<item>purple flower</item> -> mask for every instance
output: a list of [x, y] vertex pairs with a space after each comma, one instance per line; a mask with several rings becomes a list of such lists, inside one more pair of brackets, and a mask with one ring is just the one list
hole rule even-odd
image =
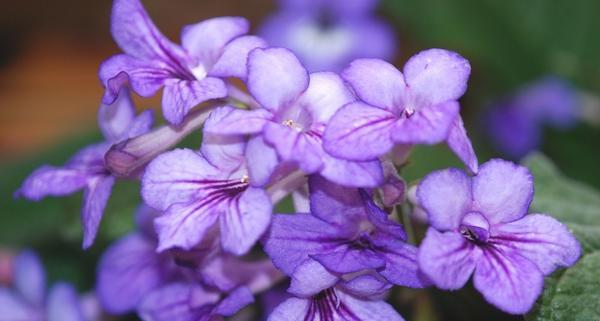
[[482, 165], [478, 175], [471, 178], [458, 169], [441, 170], [428, 175], [421, 183], [417, 192], [420, 204], [428, 214], [431, 226], [419, 249], [419, 266], [438, 288], [453, 290], [463, 287], [473, 273], [474, 287], [481, 292], [488, 302], [509, 313], [518, 314], [525, 313], [531, 308], [542, 289], [544, 276], [549, 274], [558, 267], [573, 266], [580, 254], [579, 244], [566, 227], [551, 217], [541, 214], [526, 215], [533, 196], [533, 178], [526, 168], [501, 160], [492, 160]]
[[153, 122], [153, 116], [151, 111], [146, 111], [136, 117], [132, 101], [128, 93], [124, 90], [116, 101], [111, 105], [102, 105], [99, 110], [98, 117], [99, 125], [106, 141], [85, 147], [72, 157], [63, 167], [43, 166], [34, 171], [24, 182], [20, 189], [14, 194], [18, 197], [24, 197], [28, 199], [37, 201], [47, 196], [63, 196], [71, 194], [80, 190], [84, 190], [83, 204], [81, 216], [84, 236], [83, 247], [88, 249], [93, 243], [105, 208], [110, 195], [115, 178], [105, 166], [104, 157], [110, 146], [121, 141], [144, 134], [150, 130]]
[[13, 268], [14, 278], [14, 288], [0, 287], [0, 321], [91, 321], [91, 317], [86, 315], [81, 301], [73, 287], [66, 283], [54, 284], [46, 296], [45, 279], [45, 273], [38, 256], [33, 251], [23, 251], [16, 257]]
[[579, 116], [580, 103], [576, 92], [565, 80], [555, 77], [547, 77], [523, 88], [513, 96], [503, 100], [492, 107], [486, 115], [486, 128], [494, 144], [501, 152], [514, 159], [520, 159], [530, 152], [539, 148], [542, 142], [543, 126], [546, 124], [559, 129], [569, 128], [575, 124]]
[[373, 14], [373, 10], [378, 1], [370, 0], [355, 0], [351, 1], [325, 0], [291, 1], [286, 0], [280, 1], [283, 9], [266, 20], [259, 33], [273, 46], [285, 47], [295, 52], [308, 69], [314, 72], [319, 71], [339, 71], [352, 60], [358, 58], [374, 58], [391, 59], [396, 47], [396, 39], [390, 26], [376, 18]]
[[[247, 253], [270, 224], [272, 206], [271, 201], [264, 189], [252, 187], [244, 154], [247, 147], [244, 138], [239, 136], [222, 137], [205, 133], [200, 152], [187, 149], [179, 149], [160, 155], [147, 166], [142, 182], [142, 195], [146, 203], [163, 213], [154, 221], [159, 241], [158, 251], [177, 247], [188, 251], [202, 241], [204, 237], [215, 229], [219, 230], [222, 247], [228, 252], [239, 255]], [[206, 126], [212, 126], [221, 119], [223, 114], [228, 109], [220, 109], [213, 112], [208, 119]]]
[[309, 74], [291, 51], [281, 48], [256, 49], [251, 52], [248, 59], [248, 78], [247, 85], [250, 93], [260, 106], [253, 110], [243, 110], [226, 107], [221, 111], [222, 115], [219, 121], [205, 126], [205, 132], [217, 135], [252, 135], [247, 149], [248, 167], [251, 184], [264, 187], [281, 167], [297, 166], [306, 174], [318, 173], [337, 183], [352, 186], [377, 186], [383, 179], [381, 167], [378, 161], [356, 162], [335, 158], [324, 152], [322, 145], [322, 137], [325, 126], [334, 113], [343, 106], [355, 99], [340, 77], [332, 73], [317, 73]]
[[[366, 192], [337, 186], [320, 177], [310, 177], [311, 201], [311, 214], [276, 215], [265, 241], [265, 250], [277, 267], [293, 278], [289, 291], [298, 296], [309, 297], [341, 282], [345, 289], [361, 295], [370, 295], [383, 292], [389, 288], [389, 282], [399, 285], [414, 287], [423, 287], [425, 282], [418, 273], [416, 258], [417, 248], [406, 243], [406, 236], [401, 226], [388, 218], [371, 200]], [[369, 286], [357, 285], [363, 282]]]
[[333, 287], [324, 290], [316, 295], [306, 298], [289, 298], [274, 309], [267, 321], [309, 321], [332, 320], [373, 321], [403, 321], [404, 319], [396, 312], [392, 306], [380, 299], [365, 299], [354, 296], [337, 287]]
[[245, 36], [249, 27], [246, 19], [238, 17], [224, 17], [210, 19], [184, 28], [181, 37], [182, 46], [175, 44], [162, 35], [153, 23], [139, 0], [115, 0], [112, 12], [111, 30], [113, 37], [119, 46], [125, 53], [111, 57], [100, 66], [99, 76], [106, 90], [103, 99], [104, 103], [111, 103], [122, 86], [128, 81], [135, 92], [144, 97], [149, 97], [155, 94], [160, 88], [164, 87], [162, 104], [164, 117], [172, 124], [180, 124], [188, 112], [195, 106], [207, 100], [227, 97], [227, 88], [224, 78], [229, 77], [246, 78], [246, 54], [252, 49], [266, 45], [262, 39], [252, 36]]
[[356, 59], [341, 75], [353, 88], [361, 101], [346, 105], [333, 116], [324, 134], [324, 149], [334, 156], [350, 160], [363, 161], [375, 159], [390, 151], [395, 145], [434, 144], [447, 141], [450, 147], [473, 173], [477, 171], [477, 160], [459, 114], [459, 105], [457, 101], [466, 91], [470, 68], [469, 62], [456, 53], [439, 49], [430, 49], [413, 56], [404, 67], [403, 73], [387, 62], [375, 59]]

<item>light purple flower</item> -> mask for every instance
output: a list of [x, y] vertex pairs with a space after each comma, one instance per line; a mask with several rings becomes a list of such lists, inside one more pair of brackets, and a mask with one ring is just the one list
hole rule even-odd
[[573, 126], [578, 119], [580, 111], [580, 101], [573, 87], [564, 80], [556, 77], [546, 77], [521, 89], [513, 96], [500, 101], [491, 108], [486, 115], [486, 130], [489, 134], [494, 144], [501, 152], [514, 159], [520, 159], [530, 152], [540, 147], [542, 142], [543, 129], [545, 125], [560, 129], [565, 129]]
[[[216, 229], [220, 232], [221, 246], [228, 252], [239, 255], [247, 253], [270, 224], [272, 205], [270, 199], [264, 189], [252, 187], [244, 155], [247, 144], [242, 136], [217, 136], [205, 133], [200, 152], [187, 149], [179, 149], [160, 155], [147, 166], [142, 182], [142, 195], [146, 203], [163, 213], [154, 221], [159, 241], [158, 251], [176, 247], [186, 250], [191, 249], [203, 240], [206, 235]], [[212, 113], [208, 119], [206, 126], [212, 126], [221, 119], [226, 109], [219, 109]]]
[[110, 146], [121, 141], [144, 134], [150, 130], [153, 122], [152, 111], [145, 111], [136, 117], [134, 106], [128, 93], [125, 89], [112, 105], [101, 105], [98, 114], [98, 122], [105, 139], [103, 142], [85, 147], [72, 157], [63, 167], [43, 166], [34, 171], [23, 183], [20, 189], [14, 195], [36, 201], [48, 196], [65, 196], [76, 192], [80, 190], [84, 191], [83, 202], [81, 217], [83, 228], [83, 247], [87, 248], [92, 245], [97, 233], [102, 216], [110, 195], [115, 178], [105, 166], [104, 157]]
[[533, 178], [527, 169], [507, 161], [492, 160], [482, 165], [478, 175], [471, 178], [458, 169], [441, 170], [428, 175], [421, 183], [417, 191], [419, 202], [428, 215], [431, 226], [419, 249], [419, 266], [438, 288], [454, 290], [463, 287], [473, 273], [474, 285], [484, 296], [488, 302], [509, 313], [520, 314], [528, 312], [543, 289], [543, 277], [559, 267], [572, 266], [581, 254], [579, 244], [564, 225], [544, 214], [526, 214], [533, 197]]
[[392, 65], [382, 60], [374, 59], [356, 59], [341, 75], [353, 88], [361, 101], [346, 105], [333, 116], [324, 134], [324, 149], [334, 156], [355, 161], [363, 161], [375, 159], [389, 152], [395, 145], [434, 144], [447, 141], [449, 146], [473, 173], [477, 171], [477, 160], [459, 114], [459, 105], [457, 101], [466, 91], [470, 68], [469, 62], [456, 53], [440, 49], [429, 49], [410, 58], [401, 72]]
[[271, 45], [287, 48], [295, 52], [310, 71], [339, 71], [352, 60], [358, 58], [374, 58], [391, 59], [396, 47], [396, 39], [391, 27], [374, 16], [373, 10], [378, 1], [370, 0], [354, 0], [350, 1], [328, 0], [314, 0], [302, 1], [293, 0], [289, 1], [281, 1], [281, 10], [266, 20], [259, 32]]
[[380, 299], [368, 299], [356, 297], [337, 287], [331, 287], [311, 297], [305, 298], [298, 298], [296, 297], [288, 299], [275, 308], [269, 317], [267, 321], [311, 321], [334, 320], [371, 321], [403, 321], [404, 319], [396, 312], [392, 306]]
[[251, 184], [263, 187], [282, 168], [297, 166], [306, 174], [319, 173], [330, 180], [343, 185], [375, 187], [384, 179], [379, 161], [356, 162], [335, 158], [324, 152], [322, 145], [322, 137], [325, 126], [334, 113], [343, 106], [355, 99], [340, 77], [332, 73], [317, 73], [309, 74], [291, 51], [281, 48], [269, 49], [256, 49], [251, 52], [248, 59], [248, 78], [247, 85], [250, 93], [261, 107], [253, 110], [244, 110], [225, 107], [219, 112], [223, 114], [219, 121], [205, 126], [205, 132], [217, 135], [252, 135], [246, 153]]
[[145, 98], [154, 95], [160, 88], [164, 87], [162, 103], [164, 118], [173, 124], [180, 124], [188, 112], [195, 106], [207, 100], [226, 97], [227, 90], [224, 78], [229, 77], [246, 78], [246, 55], [251, 49], [267, 46], [262, 39], [252, 36], [244, 36], [250, 28], [246, 19], [238, 17], [223, 17], [210, 19], [184, 28], [181, 37], [181, 46], [172, 43], [156, 28], [139, 0], [115, 0], [112, 11], [111, 30], [114, 39], [125, 54], [116, 55], [104, 62], [100, 68], [99, 75], [105, 88], [104, 103], [112, 103], [123, 84], [128, 82], [136, 93]]
[[75, 290], [69, 283], [56, 283], [46, 294], [45, 272], [38, 256], [33, 251], [23, 251], [16, 257], [13, 268], [15, 279], [13, 288], [0, 287], [0, 321], [91, 321], [84, 313], [82, 303]]
[[[301, 213], [290, 215], [276, 215], [265, 241], [265, 250], [276, 266], [293, 279], [289, 291], [298, 296], [309, 297], [340, 282], [349, 291], [356, 291], [363, 295], [383, 292], [389, 288], [389, 282], [399, 285], [413, 287], [423, 287], [426, 281], [419, 275], [416, 260], [417, 248], [406, 243], [406, 236], [401, 226], [388, 218], [386, 214], [373, 203], [366, 192], [334, 185], [321, 177], [315, 176], [310, 178], [311, 202], [311, 214]], [[368, 286], [357, 286], [358, 282], [371, 284]]]

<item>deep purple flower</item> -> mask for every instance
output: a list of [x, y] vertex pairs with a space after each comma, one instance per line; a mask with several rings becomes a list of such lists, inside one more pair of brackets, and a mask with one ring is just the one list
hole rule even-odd
[[172, 124], [179, 124], [193, 107], [205, 101], [227, 96], [227, 87], [223, 78], [230, 77], [246, 78], [246, 54], [252, 49], [266, 45], [262, 39], [252, 36], [244, 36], [250, 28], [246, 19], [238, 17], [224, 17], [210, 19], [184, 28], [181, 37], [181, 46], [175, 44], [162, 35], [153, 23], [139, 0], [115, 0], [112, 12], [111, 29], [114, 40], [125, 53], [111, 57], [100, 66], [99, 76], [106, 90], [103, 99], [104, 103], [111, 103], [122, 86], [128, 81], [135, 92], [145, 98], [154, 95], [160, 88], [164, 87], [162, 104], [164, 117]]
[[[201, 242], [206, 235], [215, 229], [219, 230], [222, 247], [228, 252], [239, 255], [247, 253], [270, 224], [272, 205], [269, 197], [264, 189], [251, 186], [245, 157], [246, 143], [244, 138], [240, 136], [221, 137], [205, 133], [200, 152], [187, 149], [178, 149], [159, 156], [147, 166], [142, 182], [142, 196], [147, 204], [163, 213], [154, 221], [159, 240], [158, 251], [176, 247], [189, 250]], [[221, 119], [226, 109], [219, 109], [211, 113], [205, 126], [212, 126]]]
[[533, 178], [526, 168], [501, 160], [491, 160], [481, 166], [479, 173], [471, 178], [458, 169], [441, 170], [428, 175], [420, 184], [417, 193], [420, 204], [428, 214], [431, 226], [419, 249], [419, 266], [435, 285], [443, 289], [457, 289], [463, 287], [473, 273], [474, 287], [482, 293], [488, 302], [509, 313], [519, 314], [527, 312], [531, 308], [542, 289], [544, 275], [548, 275], [558, 267], [573, 266], [580, 254], [580, 248], [577, 241], [563, 224], [548, 216], [541, 214], [526, 215], [533, 196]]
[[380, 299], [367, 299], [354, 296], [337, 287], [333, 287], [324, 290], [316, 295], [306, 298], [298, 298], [296, 297], [288, 299], [275, 308], [269, 317], [267, 321], [320, 321], [327, 320], [370, 321], [403, 321], [404, 319], [396, 312], [392, 306]]
[[414, 56], [406, 63], [402, 73], [392, 65], [382, 60], [372, 59], [356, 59], [341, 75], [353, 88], [361, 101], [346, 105], [333, 116], [324, 134], [324, 149], [334, 156], [355, 161], [363, 161], [375, 159], [390, 151], [395, 145], [418, 144], [435, 144], [445, 141], [471, 171], [477, 172], [477, 160], [459, 114], [459, 105], [457, 101], [466, 91], [470, 68], [469, 62], [456, 53], [439, 49], [429, 49]]
[[63, 167], [45, 166], [40, 167], [29, 176], [15, 195], [36, 201], [48, 196], [63, 196], [71, 194], [80, 190], [84, 191], [83, 203], [81, 215], [84, 236], [83, 247], [88, 249], [93, 243], [106, 205], [110, 195], [115, 178], [105, 166], [104, 157], [110, 146], [121, 141], [144, 134], [150, 130], [153, 122], [153, 116], [151, 111], [145, 111], [136, 117], [132, 101], [125, 89], [112, 105], [102, 105], [99, 110], [98, 117], [99, 125], [106, 141], [85, 147], [72, 157]]
[[[292, 278], [290, 292], [299, 296], [308, 297], [341, 282], [346, 289], [358, 292], [365, 291], [370, 294], [383, 292], [389, 288], [389, 282], [402, 286], [423, 287], [425, 282], [418, 273], [416, 258], [417, 248], [406, 243], [406, 236], [401, 225], [389, 219], [386, 214], [373, 203], [366, 192], [334, 185], [323, 178], [316, 176], [310, 178], [311, 200], [311, 214], [301, 213], [290, 215], [276, 215], [265, 241], [265, 250], [277, 267]], [[367, 287], [356, 286], [356, 281], [372, 284]], [[361, 276], [360, 281], [354, 278]]]
[[539, 148], [542, 142], [544, 124], [560, 129], [568, 128], [574, 125], [578, 119], [580, 110], [580, 103], [577, 94], [570, 84], [560, 78], [552, 77], [547, 77], [521, 89], [514, 96], [507, 98], [493, 106], [486, 115], [486, 130], [489, 134], [494, 144], [501, 152], [514, 159], [520, 159], [530, 152]]
[[14, 278], [14, 288], [0, 287], [0, 321], [92, 321], [92, 316], [86, 315], [80, 299], [72, 285], [65, 283], [55, 283], [46, 295], [46, 281], [44, 269], [37, 255], [30, 251], [23, 251], [16, 257], [13, 268]]
[[309, 74], [291, 51], [281, 48], [256, 49], [251, 52], [248, 59], [248, 88], [250, 93], [261, 107], [253, 110], [244, 110], [225, 107], [220, 121], [205, 125], [205, 132], [217, 135], [252, 135], [246, 155], [251, 183], [260, 186], [267, 184], [279, 167], [297, 166], [306, 174], [319, 173], [330, 180], [343, 185], [375, 187], [384, 179], [379, 161], [356, 162], [335, 158], [324, 152], [322, 145], [322, 137], [325, 126], [334, 113], [343, 106], [355, 99], [340, 77], [332, 73], [317, 73]]
[[283, 47], [293, 50], [310, 71], [339, 71], [352, 60], [358, 58], [372, 58], [391, 59], [397, 46], [395, 36], [390, 26], [374, 16], [373, 10], [378, 1], [374, 0], [354, 0], [350, 1], [328, 0], [310, 0], [306, 1], [288, 0], [283, 0], [281, 11], [268, 18], [258, 33], [265, 38], [271, 45]]

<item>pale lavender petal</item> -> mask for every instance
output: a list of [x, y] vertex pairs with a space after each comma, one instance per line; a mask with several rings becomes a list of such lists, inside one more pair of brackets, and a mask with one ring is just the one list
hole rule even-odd
[[197, 321], [211, 312], [211, 305], [219, 301], [219, 294], [215, 292], [209, 292], [198, 285], [194, 284], [178, 283], [173, 283], [166, 286], [148, 293], [138, 307], [138, 313], [141, 319], [145, 321]]
[[333, 156], [350, 160], [363, 161], [373, 160], [384, 154], [390, 150], [394, 144], [391, 138], [392, 130], [398, 118], [393, 114], [385, 110], [367, 105], [359, 102], [348, 104], [342, 108], [334, 115], [326, 129], [324, 134], [323, 145], [324, 149]]
[[259, 49], [252, 50], [249, 56], [248, 61], [248, 88], [253, 97], [264, 107], [270, 110], [277, 110], [288, 106], [295, 101], [309, 87], [309, 75], [296, 56], [289, 50], [282, 48]]
[[31, 200], [37, 201], [47, 196], [63, 196], [71, 194], [81, 189], [86, 185], [89, 178], [87, 173], [76, 169], [60, 168], [49, 166], [42, 166], [36, 170], [25, 180], [20, 188], [15, 193], [15, 197], [24, 197]]
[[201, 153], [213, 166], [221, 169], [234, 171], [245, 163], [244, 155], [246, 144], [246, 140], [244, 136], [238, 135], [221, 135], [205, 130], [208, 128], [217, 128], [222, 122], [223, 117], [227, 117], [230, 113], [236, 111], [232, 108], [227, 106], [213, 110], [204, 124], [203, 139], [201, 147]]
[[274, 148], [266, 144], [262, 135], [258, 135], [249, 139], [246, 149], [247, 166], [251, 186], [260, 187], [266, 185], [275, 171], [279, 163], [277, 154]]
[[286, 300], [280, 304], [272, 311], [267, 320], [268, 321], [317, 321], [316, 317], [313, 319], [307, 317], [307, 315], [311, 306], [311, 300], [292, 297]]
[[376, 274], [363, 274], [347, 281], [343, 281], [339, 286], [341, 288], [346, 292], [357, 297], [368, 298], [372, 297], [381, 296], [385, 294], [392, 286], [388, 281], [380, 276], [376, 276]]
[[253, 49], [260, 48], [264, 48], [268, 46], [266, 41], [261, 38], [254, 36], [242, 36], [232, 41], [225, 46], [222, 54], [216, 63], [208, 73], [209, 76], [225, 78], [226, 77], [235, 77], [246, 80], [247, 76], [247, 67], [248, 55]]
[[149, 60], [152, 59], [159, 59], [168, 61], [173, 60], [173, 56], [180, 58], [182, 55], [180, 48], [167, 39], [155, 26], [143, 6], [140, 0], [116, 0], [113, 4], [111, 19], [111, 31], [114, 39], [121, 48], [126, 53], [137, 58]]
[[256, 293], [261, 292], [273, 286], [273, 284], [278, 282], [282, 275], [280, 271], [273, 265], [270, 259], [252, 260], [245, 258], [240, 258], [233, 255], [229, 255], [221, 253], [202, 267], [201, 276], [203, 284], [217, 289], [224, 292], [228, 292], [233, 290], [242, 285]]
[[241, 287], [228, 294], [228, 296], [219, 303], [213, 312], [222, 316], [232, 316], [247, 305], [254, 302], [254, 297], [252, 293], [247, 287]]
[[376, 252], [372, 250], [368, 249], [353, 248], [352, 246], [341, 246], [334, 250], [319, 254], [311, 255], [309, 256], [321, 264], [329, 271], [338, 274], [343, 274], [359, 272], [359, 271], [372, 269], [376, 270], [382, 268], [386, 265], [385, 259]]
[[421, 270], [437, 287], [447, 290], [454, 290], [462, 288], [470, 278], [482, 255], [481, 249], [463, 238], [460, 233], [454, 232], [449, 232], [441, 233], [432, 228], [429, 228], [425, 237], [419, 248], [418, 259], [419, 266]]
[[356, 100], [350, 90], [338, 74], [327, 72], [319, 72], [310, 75], [310, 83], [308, 88], [305, 93], [301, 96], [298, 102], [301, 105], [311, 114], [313, 123], [318, 123], [327, 124], [336, 111], [345, 105]]
[[112, 104], [117, 98], [121, 90], [128, 84], [129, 84], [134, 92], [143, 97], [149, 97], [155, 94], [164, 84], [167, 79], [174, 77], [164, 64], [159, 61], [143, 61], [128, 55], [121, 54], [113, 56], [102, 63], [99, 70], [99, 77], [105, 90], [102, 100], [103, 104]]
[[162, 266], [164, 258], [155, 252], [156, 243], [140, 233], [133, 233], [119, 240], [104, 253], [99, 263], [96, 290], [97, 295], [103, 309], [112, 314], [121, 314], [133, 311], [147, 293], [161, 285], [170, 277], [167, 270]]
[[30, 305], [39, 307], [43, 306], [44, 302], [46, 282], [46, 277], [43, 265], [36, 253], [30, 250], [27, 250], [20, 253], [16, 256], [13, 264], [14, 286], [23, 299], [25, 299]]
[[417, 288], [421, 288], [427, 286], [429, 282], [421, 273], [417, 261], [417, 248], [414, 246], [396, 239], [376, 243], [380, 248], [379, 252], [385, 260], [385, 268], [379, 271], [379, 274], [395, 285]]
[[391, 111], [398, 105], [402, 103], [403, 97], [406, 87], [403, 74], [395, 67], [386, 61], [378, 59], [357, 59], [351, 63], [349, 67], [343, 71], [342, 76], [353, 88], [360, 99], [368, 104]]
[[163, 114], [166, 120], [172, 124], [177, 125], [181, 124], [188, 113], [192, 108], [205, 101], [218, 98], [222, 98], [227, 96], [227, 89], [224, 81], [218, 78], [211, 77], [207, 77], [201, 80], [189, 80], [169, 79], [165, 84], [165, 88], [163, 93], [162, 106]]
[[463, 162], [470, 172], [476, 174], [478, 171], [478, 160], [463, 123], [462, 117], [457, 116], [451, 126], [447, 141], [449, 147], [459, 158]]
[[64, 283], [58, 283], [51, 288], [47, 299], [46, 307], [47, 321], [87, 321], [84, 315], [78, 295], [72, 285]]
[[89, 181], [88, 186], [84, 189], [83, 204], [81, 215], [83, 230], [83, 248], [86, 249], [92, 245], [96, 237], [101, 220], [115, 181], [115, 178], [111, 176], [97, 176]]
[[448, 101], [456, 100], [462, 96], [467, 88], [467, 83], [471, 70], [469, 62], [457, 53], [441, 49], [430, 49], [421, 52], [411, 57], [405, 65], [403, 69], [406, 82], [412, 95], [420, 98], [426, 100], [429, 105], [436, 105]]
[[436, 144], [446, 140], [450, 132], [451, 127], [454, 121], [459, 115], [459, 104], [455, 101], [448, 101], [433, 106], [418, 110], [409, 117], [400, 119], [394, 127], [391, 133], [392, 139], [395, 143], [406, 144]]
[[225, 213], [221, 214], [220, 219], [221, 242], [224, 250], [237, 255], [242, 255], [248, 252], [268, 227], [271, 220], [272, 204], [266, 192], [262, 189], [250, 187], [237, 198], [231, 200]]
[[191, 55], [197, 59], [200, 64], [204, 65], [204, 68], [208, 69], [215, 64], [224, 51], [224, 47], [232, 40], [247, 33], [249, 29], [249, 23], [245, 18], [239, 17], [218, 17], [205, 20], [196, 24], [184, 27], [182, 33], [182, 45], [187, 51]]
[[153, 110], [145, 110], [136, 117], [132, 122], [126, 132], [125, 138], [132, 138], [148, 133], [152, 128], [154, 121], [154, 115]]
[[[471, 180], [463, 171], [456, 169], [446, 169], [433, 172], [425, 177], [421, 182], [417, 190], [417, 197], [420, 205], [428, 214], [430, 225], [441, 231], [453, 230], [458, 228], [461, 222], [462, 218], [467, 212], [471, 205], [472, 196], [471, 191]], [[447, 196], [452, 195], [452, 197]]]
[[0, 287], [0, 321], [44, 321], [43, 317], [39, 315], [38, 311], [30, 306], [25, 302], [15, 293], [4, 287]]
[[350, 161], [334, 157], [324, 152], [322, 156], [323, 167], [319, 173], [326, 178], [331, 181], [344, 186], [353, 187], [378, 187], [383, 181], [383, 172], [381, 164], [378, 160], [368, 161]]
[[211, 229], [216, 227], [217, 220], [222, 212], [221, 208], [214, 208], [209, 205], [203, 204], [203, 200], [186, 203], [176, 203], [166, 209], [163, 215], [159, 217], [155, 220], [155, 227], [159, 240], [157, 251], [161, 252], [168, 249], [175, 248], [180, 248], [185, 250], [189, 250], [200, 243]]
[[498, 248], [505, 250], [511, 249], [517, 251], [519, 255], [523, 256], [537, 265], [543, 274], [547, 275], [553, 272], [556, 268], [572, 266], [578, 260], [581, 251], [579, 243], [576, 239], [569, 231], [567, 227], [552, 217], [541, 214], [530, 214], [519, 220], [510, 223], [498, 225], [493, 227], [491, 232], [493, 241]]
[[310, 211], [309, 194], [308, 188], [305, 184], [305, 186], [299, 189], [298, 189], [292, 193], [292, 198], [294, 206], [295, 211], [298, 213], [309, 213]]
[[221, 135], [238, 135], [253, 134], [261, 132], [266, 123], [273, 117], [272, 113], [265, 109], [249, 110], [244, 110], [228, 106], [224, 106], [211, 112], [211, 116], [209, 116], [215, 120], [205, 124], [204, 131], [206, 133]]
[[482, 293], [486, 300], [500, 309], [506, 312], [514, 314], [523, 314], [529, 311], [542, 291], [543, 283], [543, 275], [535, 264], [519, 254], [517, 251], [506, 252], [498, 250], [493, 247], [488, 247], [483, 252], [484, 254], [478, 264], [474, 274], [473, 281], [475, 288]]
[[142, 181], [142, 196], [145, 202], [150, 206], [160, 210], [165, 210], [174, 203], [187, 202], [191, 200], [200, 198], [206, 194], [200, 187], [205, 180], [214, 178], [219, 174], [219, 170], [208, 162], [203, 156], [196, 152], [188, 149], [177, 149], [170, 152], [164, 153], [153, 160], [146, 168]]
[[105, 104], [101, 105], [98, 111], [98, 123], [104, 137], [111, 142], [115, 142], [121, 139], [128, 130], [129, 127], [135, 117], [135, 111], [133, 103], [127, 89], [122, 89], [114, 103], [109, 105]]
[[268, 122], [264, 129], [264, 138], [266, 142], [274, 147], [280, 159], [284, 161], [292, 162], [298, 165], [303, 172], [307, 174], [311, 174], [320, 170], [323, 165], [321, 158], [322, 150], [320, 144], [321, 140], [308, 134], [278, 123]]
[[343, 62], [345, 65], [340, 67], [346, 67], [350, 60], [356, 58], [377, 58], [389, 61], [393, 61], [394, 56], [398, 48], [398, 43], [394, 28], [386, 21], [376, 16], [367, 16], [359, 19], [345, 19], [339, 22], [339, 26], [353, 35], [353, 42], [351, 50], [349, 50]]
[[312, 260], [308, 260], [297, 267], [292, 275], [290, 285], [288, 292], [296, 296], [303, 297], [309, 297], [315, 295], [324, 290], [338, 283], [339, 277], [330, 272], [322, 265], [316, 261]]
[[93, 175], [104, 174], [108, 174], [104, 162], [104, 156], [112, 144], [106, 142], [102, 142], [86, 146], [74, 154], [65, 165], [65, 168], [76, 169], [90, 174], [90, 179]]
[[487, 219], [492, 224], [512, 222], [524, 216], [527, 212], [533, 197], [534, 190], [533, 181], [533, 177], [527, 168], [518, 165], [511, 162], [498, 159], [492, 159], [481, 166], [478, 175], [473, 178], [472, 188], [473, 192], [473, 199], [477, 203], [478, 209]]
[[382, 300], [369, 300], [361, 299], [345, 293], [341, 291], [337, 291], [336, 294], [338, 297], [341, 304], [337, 311], [341, 320], [377, 321], [381, 320], [392, 321], [405, 321], [391, 305]]

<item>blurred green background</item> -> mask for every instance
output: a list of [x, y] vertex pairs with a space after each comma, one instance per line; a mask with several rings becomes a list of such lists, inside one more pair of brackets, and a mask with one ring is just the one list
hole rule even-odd
[[[111, 1], [37, 0], [3, 6], [0, 19], [0, 256], [28, 246], [40, 252], [52, 281], [61, 279], [74, 282], [82, 292], [93, 287], [96, 260], [109, 243], [133, 228], [133, 211], [139, 202], [138, 187], [134, 182], [119, 182], [109, 203], [98, 241], [90, 251], [82, 251], [79, 218], [81, 195], [60, 199], [49, 199], [36, 203], [13, 199], [12, 194], [31, 171], [42, 164], [61, 164], [81, 147], [100, 138], [94, 117], [103, 91], [96, 77], [99, 62], [118, 51], [110, 36], [108, 23]], [[396, 27], [400, 46], [395, 65], [401, 66], [408, 57], [425, 48], [437, 47], [455, 50], [471, 61], [473, 71], [468, 92], [462, 100], [463, 115], [481, 162], [497, 155], [481, 132], [480, 114], [489, 103], [544, 75], [553, 74], [562, 76], [590, 95], [600, 95], [600, 18], [600, 0], [388, 0], [382, 2], [378, 13]], [[393, 297], [406, 319], [419, 321], [472, 320], [522, 320], [522, 317], [509, 317], [486, 305], [479, 296], [468, 290], [450, 293], [432, 290], [425, 292], [401, 291]], [[583, 121], [579, 126], [565, 132], [547, 130], [542, 150], [565, 175], [600, 189], [600, 131], [594, 121]], [[277, 6], [268, 0], [198, 0], [160, 1], [143, 1], [157, 25], [169, 37], [177, 39], [180, 26], [214, 16], [239, 15], [248, 17], [255, 27]], [[415, 149], [410, 165], [403, 172], [408, 181], [414, 181], [434, 169], [461, 165], [444, 146]], [[159, 99], [138, 100], [138, 109], [159, 107]]]

